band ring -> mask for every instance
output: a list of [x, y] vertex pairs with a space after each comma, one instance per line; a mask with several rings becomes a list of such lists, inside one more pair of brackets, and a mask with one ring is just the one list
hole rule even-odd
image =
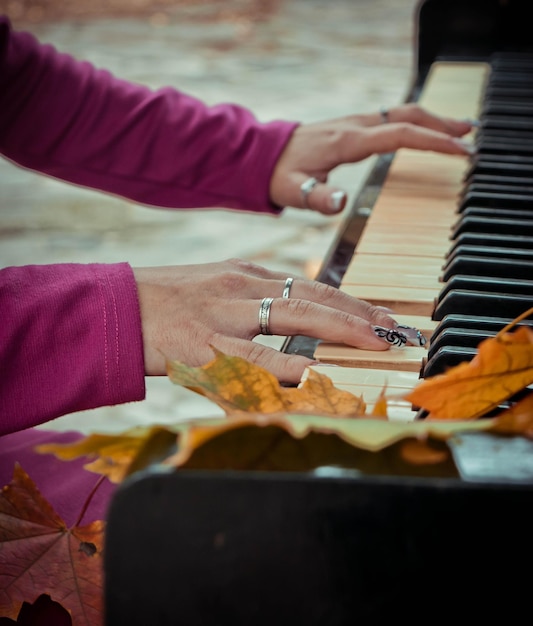
[[272, 303], [274, 299], [270, 297], [265, 297], [261, 302], [259, 313], [259, 322], [260, 334], [265, 335], [271, 335], [269, 328], [269, 324], [270, 310]]
[[309, 208], [308, 201], [308, 197], [311, 192], [314, 188], [319, 182], [317, 178], [311, 177], [302, 183], [300, 187], [303, 205], [303, 208]]
[[282, 294], [282, 298], [287, 300], [290, 296], [290, 290], [294, 279], [292, 277], [288, 277], [285, 282], [284, 288]]
[[381, 117], [382, 123], [387, 123], [390, 121], [389, 116], [389, 111], [387, 108], [383, 107], [381, 107], [379, 111], [379, 113]]

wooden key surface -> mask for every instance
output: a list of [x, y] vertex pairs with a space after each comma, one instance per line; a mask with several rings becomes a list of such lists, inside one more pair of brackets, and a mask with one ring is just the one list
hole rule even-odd
[[[352, 296], [392, 309], [392, 316], [401, 324], [418, 328], [429, 338], [438, 324], [432, 318], [436, 298], [442, 286], [441, 275], [446, 253], [450, 249], [452, 228], [457, 219], [458, 198], [469, 163], [469, 158], [400, 148], [394, 156], [384, 184], [368, 218], [354, 254], [340, 285], [341, 289]], [[429, 346], [393, 348], [382, 352], [363, 350], [339, 344], [323, 342], [317, 346], [314, 356], [320, 362], [342, 366], [327, 368], [327, 374], [337, 387], [363, 388], [373, 402], [387, 380], [398, 385], [398, 376], [409, 375], [403, 382], [410, 388], [416, 384]], [[438, 63], [433, 64], [419, 101], [423, 107], [437, 114], [458, 119], [477, 119], [490, 67], [484, 63]], [[404, 407], [403, 416], [414, 415], [411, 409]], [[378, 382], [370, 384], [370, 374], [376, 377]]]

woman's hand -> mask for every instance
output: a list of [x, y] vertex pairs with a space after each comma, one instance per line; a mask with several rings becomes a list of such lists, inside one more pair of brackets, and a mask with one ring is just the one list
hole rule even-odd
[[299, 334], [373, 350], [387, 350], [392, 344], [399, 345], [417, 340], [417, 329], [396, 330], [397, 324], [384, 310], [352, 297], [332, 287], [310, 280], [295, 278], [286, 297], [282, 297], [287, 276], [244, 261], [232, 260], [209, 264], [134, 269], [140, 302], [146, 375], [165, 375], [166, 359], [178, 360], [192, 366], [202, 366], [214, 358], [213, 346], [227, 355], [239, 356], [269, 370], [283, 382], [299, 383], [305, 368], [314, 361], [300, 355], [289, 355], [251, 340], [260, 333], [260, 309], [264, 298], [273, 298], [269, 311], [263, 310], [263, 333], [287, 336]]
[[[347, 196], [344, 191], [326, 184], [330, 172], [338, 165], [360, 161], [372, 155], [393, 152], [401, 147], [459, 155], [472, 154], [472, 147], [460, 138], [472, 130], [473, 124], [468, 121], [460, 121], [431, 114], [415, 104], [406, 104], [384, 112], [350, 116], [324, 122], [298, 126], [277, 162], [270, 184], [270, 198], [276, 205], [309, 208], [325, 214], [336, 214], [344, 208]], [[319, 182], [304, 199], [300, 185], [314, 177]]]

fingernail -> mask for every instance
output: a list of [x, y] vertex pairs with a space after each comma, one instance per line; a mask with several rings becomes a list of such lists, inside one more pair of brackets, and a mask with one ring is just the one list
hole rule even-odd
[[472, 155], [476, 154], [477, 150], [475, 146], [470, 142], [468, 142], [464, 140], [455, 138], [453, 141], [462, 149], [466, 151], [468, 154]]
[[339, 211], [344, 207], [346, 200], [346, 193], [342, 191], [336, 191], [331, 193], [330, 197], [329, 208], [335, 211]]
[[402, 347], [407, 343], [407, 338], [405, 334], [395, 329], [386, 328], [381, 326], [373, 325], [372, 324], [372, 328], [377, 337], [383, 340], [391, 345]]
[[422, 333], [419, 329], [400, 324], [397, 325], [397, 329], [401, 330], [402, 334], [404, 334], [407, 340], [407, 342], [415, 346], [425, 346], [427, 342], [427, 339]]
[[461, 121], [463, 121], [468, 124], [469, 124], [474, 127], [479, 127], [480, 125], [480, 121], [476, 119], [471, 119], [467, 118], [463, 120]]
[[380, 310], [386, 313], [392, 314], [394, 311], [388, 307], [380, 305], [376, 305], [375, 308]]

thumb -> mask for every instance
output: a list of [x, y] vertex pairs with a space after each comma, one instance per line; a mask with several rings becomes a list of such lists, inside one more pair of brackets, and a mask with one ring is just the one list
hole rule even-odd
[[313, 177], [302, 180], [300, 187], [301, 204], [302, 208], [310, 209], [328, 215], [336, 214], [342, 211], [346, 205], [347, 197], [346, 193], [340, 189], [321, 182], [315, 178]]

